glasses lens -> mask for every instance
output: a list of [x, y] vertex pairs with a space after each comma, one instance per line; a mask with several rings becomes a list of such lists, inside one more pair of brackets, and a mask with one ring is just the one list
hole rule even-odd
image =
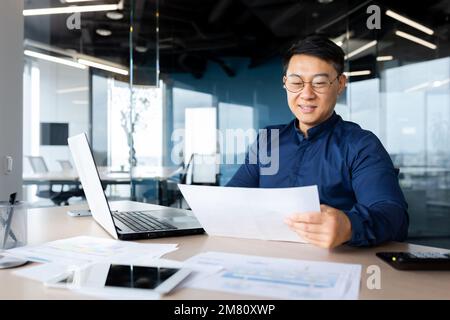
[[324, 76], [317, 76], [319, 77], [315, 77], [312, 81], [312, 87], [318, 92], [322, 92], [326, 91], [329, 87], [330, 85], [330, 81], [328, 77]]
[[298, 92], [302, 90], [304, 86], [304, 82], [303, 81], [299, 76], [291, 75], [286, 78], [286, 80], [285, 85], [287, 89], [288, 90], [292, 92]]

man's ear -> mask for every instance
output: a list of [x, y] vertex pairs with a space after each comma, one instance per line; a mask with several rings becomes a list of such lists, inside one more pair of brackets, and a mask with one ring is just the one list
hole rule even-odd
[[347, 83], [347, 78], [345, 74], [341, 74], [339, 78], [339, 84], [338, 95], [343, 94], [341, 93], [345, 90]]

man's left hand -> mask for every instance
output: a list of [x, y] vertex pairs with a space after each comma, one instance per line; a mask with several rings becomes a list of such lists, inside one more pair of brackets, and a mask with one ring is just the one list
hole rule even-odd
[[301, 237], [308, 242], [323, 248], [334, 248], [351, 239], [352, 230], [350, 221], [346, 214], [340, 210], [326, 205], [321, 205], [321, 212], [313, 212], [293, 214], [285, 220], [285, 223], [295, 232]]

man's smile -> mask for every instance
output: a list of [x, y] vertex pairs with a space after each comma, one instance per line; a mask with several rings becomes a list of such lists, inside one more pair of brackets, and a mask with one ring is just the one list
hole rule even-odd
[[314, 110], [318, 107], [315, 105], [309, 105], [302, 104], [298, 105], [298, 106], [304, 114], [305, 113], [310, 113], [314, 112]]

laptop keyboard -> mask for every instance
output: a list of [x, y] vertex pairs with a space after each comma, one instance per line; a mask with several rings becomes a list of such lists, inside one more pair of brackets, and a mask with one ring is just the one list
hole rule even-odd
[[113, 217], [121, 222], [134, 231], [138, 232], [151, 231], [162, 230], [177, 229], [177, 228], [167, 223], [162, 222], [151, 216], [150, 214], [139, 211], [131, 211], [129, 212], [113, 212]]

